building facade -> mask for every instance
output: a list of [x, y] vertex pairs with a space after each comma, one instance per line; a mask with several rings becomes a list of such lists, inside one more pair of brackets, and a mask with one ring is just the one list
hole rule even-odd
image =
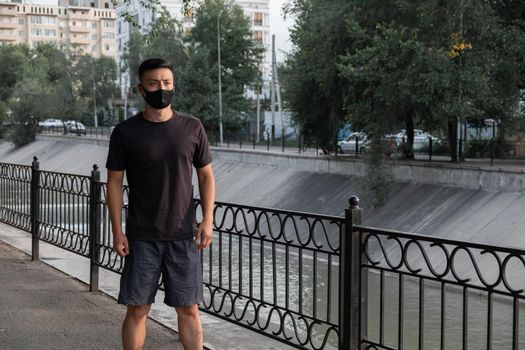
[[31, 48], [35, 47], [41, 42], [53, 43], [60, 48], [74, 51], [95, 57], [106, 56], [116, 58], [117, 54], [116, 39], [116, 13], [114, 9], [79, 6], [71, 5], [67, 2], [62, 5], [40, 5], [28, 3], [0, 2], [0, 44], [25, 44]]

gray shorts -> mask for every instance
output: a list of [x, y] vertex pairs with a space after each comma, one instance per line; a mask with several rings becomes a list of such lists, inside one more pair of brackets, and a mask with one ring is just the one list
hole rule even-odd
[[154, 303], [161, 275], [165, 291], [165, 303], [172, 307], [185, 307], [201, 303], [203, 299], [203, 285], [202, 276], [201, 253], [195, 246], [193, 238], [183, 240], [171, 241], [149, 241], [129, 240], [129, 253], [126, 257], [120, 283], [119, 304], [132, 305], [144, 305]]

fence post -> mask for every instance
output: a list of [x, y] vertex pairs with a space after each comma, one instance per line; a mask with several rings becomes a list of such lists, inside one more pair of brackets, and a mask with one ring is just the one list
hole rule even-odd
[[360, 348], [361, 338], [361, 285], [361, 236], [359, 232], [353, 232], [353, 224], [361, 224], [361, 210], [358, 206], [360, 199], [356, 196], [352, 196], [349, 201], [351, 207], [345, 210], [345, 229], [341, 236], [340, 247], [340, 301], [339, 322], [340, 330], [339, 349], [344, 350], [352, 350]]
[[271, 150], [270, 149], [270, 135], [267, 131], [267, 151]]
[[429, 137], [429, 161], [432, 161], [433, 145], [433, 141], [431, 137]]
[[100, 229], [100, 212], [99, 208], [100, 198], [100, 187], [99, 183], [100, 179], [100, 173], [96, 164], [94, 164], [93, 169], [91, 173], [90, 184], [89, 211], [90, 215], [89, 228], [89, 246], [90, 268], [90, 292], [98, 291], [99, 287], [99, 268], [97, 264], [98, 262], [98, 253], [97, 244], [99, 243]]
[[253, 148], [255, 151], [256, 147], [256, 134], [253, 134]]
[[359, 136], [356, 136], [355, 143], [355, 150], [356, 158], [359, 158]]
[[494, 156], [494, 139], [493, 137], [490, 141], [490, 166], [493, 166]]
[[40, 196], [38, 191], [39, 181], [39, 175], [40, 175], [38, 158], [35, 156], [32, 163], [31, 185], [30, 190], [30, 210], [31, 224], [32, 246], [32, 261], [39, 260], [39, 239], [38, 235], [39, 231], [39, 224], [40, 202]]

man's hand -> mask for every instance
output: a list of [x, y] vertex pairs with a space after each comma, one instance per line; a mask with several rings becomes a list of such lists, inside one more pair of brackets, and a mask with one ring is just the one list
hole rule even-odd
[[208, 247], [212, 242], [213, 222], [211, 221], [203, 221], [199, 226], [196, 234], [195, 241], [197, 249], [202, 249]]
[[129, 253], [129, 247], [127, 237], [122, 233], [118, 233], [120, 234], [114, 234], [113, 237], [113, 248], [116, 253], [120, 256], [123, 257], [128, 255]]

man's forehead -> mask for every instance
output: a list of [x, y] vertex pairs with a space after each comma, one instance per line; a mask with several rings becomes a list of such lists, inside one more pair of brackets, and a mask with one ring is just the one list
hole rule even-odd
[[150, 80], [171, 80], [173, 79], [173, 75], [172, 71], [168, 68], [156, 68], [158, 69], [150, 70], [144, 72], [144, 79], [149, 81]]

